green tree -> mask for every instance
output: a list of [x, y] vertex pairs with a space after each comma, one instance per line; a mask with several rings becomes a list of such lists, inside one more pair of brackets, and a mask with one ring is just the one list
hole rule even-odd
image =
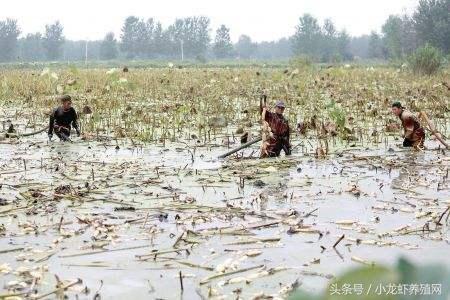
[[183, 55], [187, 56], [185, 52], [186, 47], [185, 43], [186, 43], [187, 38], [185, 30], [184, 19], [176, 19], [173, 24], [170, 25], [163, 33], [163, 39], [166, 51], [166, 55], [174, 57], [181, 57], [182, 51], [183, 48]]
[[252, 57], [257, 49], [257, 44], [252, 42], [251, 38], [247, 35], [241, 35], [238, 40], [238, 41], [235, 45], [235, 50], [239, 58], [248, 59]]
[[39, 33], [29, 34], [24, 38], [20, 40], [21, 50], [21, 55], [23, 60], [28, 61], [39, 61], [44, 59], [45, 58], [43, 45], [43, 39], [42, 34], [38, 32]]
[[269, 42], [265, 41], [257, 44], [256, 50], [254, 56], [259, 59], [285, 59], [290, 58], [294, 55], [293, 50], [294, 49], [292, 39], [283, 38], [276, 41], [271, 41]]
[[225, 26], [226, 25], [221, 25], [217, 30], [216, 32], [215, 41], [213, 49], [214, 53], [217, 58], [228, 58], [232, 56], [233, 54], [233, 46], [231, 42], [230, 33], [230, 29]]
[[379, 59], [386, 58], [384, 48], [383, 42], [379, 34], [375, 32], [372, 32], [369, 38], [369, 50], [368, 48], [370, 58], [377, 58]]
[[20, 34], [20, 30], [17, 23], [17, 20], [11, 19], [8, 18], [6, 21], [0, 21], [0, 61], [11, 61], [16, 57], [16, 53], [18, 41], [18, 37]]
[[414, 23], [413, 18], [405, 14], [401, 17], [402, 33], [400, 37], [403, 53], [405, 55], [409, 55], [417, 49], [418, 45], [417, 33], [414, 27]]
[[144, 24], [143, 22], [144, 25], [141, 30], [141, 36], [142, 34], [141, 41], [141, 51], [142, 55], [148, 58], [152, 58], [155, 57], [156, 51], [157, 53], [155, 46], [155, 36], [158, 24], [157, 24], [153, 18], [149, 18]]
[[45, 33], [43, 39], [43, 47], [44, 47], [47, 59], [51, 60], [55, 60], [60, 59], [62, 55], [63, 45], [65, 41], [63, 34], [63, 27], [58, 20], [53, 24], [49, 24], [45, 26]]
[[124, 24], [122, 28], [121, 39], [120, 49], [126, 54], [127, 58], [133, 58], [139, 54], [139, 23], [141, 22], [136, 16], [130, 16], [125, 19]]
[[293, 37], [293, 42], [294, 52], [297, 54], [305, 54], [314, 58], [318, 58], [319, 54], [317, 53], [317, 49], [319, 48], [321, 36], [321, 29], [319, 25], [317, 20], [309, 14], [305, 14], [299, 19], [299, 23], [296, 28], [296, 31]]
[[423, 45], [427, 43], [435, 47], [439, 48], [445, 53], [450, 53], [450, 0], [420, 0], [417, 8], [412, 17], [415, 30], [420, 44]]
[[109, 60], [117, 58], [118, 53], [117, 44], [117, 40], [116, 40], [113, 32], [109, 32], [105, 37], [102, 42], [100, 48], [100, 58], [105, 60]]
[[337, 37], [338, 33], [334, 24], [331, 20], [332, 19], [327, 19], [324, 21], [321, 47], [322, 56], [321, 54], [322, 60], [323, 61], [330, 61], [334, 59], [338, 53], [338, 44]]
[[382, 27], [382, 32], [384, 36], [384, 41], [390, 58], [397, 59], [401, 58], [404, 54], [404, 50], [402, 46], [402, 31], [403, 27], [402, 23], [402, 19], [398, 16], [390, 15]]
[[124, 52], [128, 58], [135, 58], [133, 57], [146, 58], [155, 57], [160, 50], [156, 48], [162, 46], [158, 43], [162, 42], [163, 33], [161, 24], [156, 22], [153, 18], [150, 18], [145, 21], [133, 16], [129, 16], [124, 22], [122, 29], [120, 49]]
[[170, 54], [179, 57], [181, 54], [181, 49], [183, 49], [184, 58], [204, 58], [210, 42], [209, 30], [210, 20], [206, 17], [188, 17], [181, 19], [176, 19], [174, 23], [168, 27], [165, 33], [165, 37]]
[[188, 41], [184, 43], [186, 50], [186, 55], [192, 57], [201, 58], [205, 56], [208, 47], [211, 39], [209, 33], [209, 28], [210, 22], [209, 18], [205, 17], [190, 17], [185, 19], [185, 35]]
[[149, 18], [147, 21], [141, 20], [137, 23], [136, 32], [136, 53], [139, 57], [143, 58], [147, 58], [152, 56], [153, 50], [153, 33], [155, 25], [153, 18]]
[[361, 35], [363, 36], [356, 37], [352, 37], [350, 43], [349, 47], [351, 52], [355, 59], [368, 59], [369, 57], [369, 42], [370, 38], [369, 35]]
[[158, 57], [166, 55], [168, 51], [168, 40], [165, 38], [167, 37], [164, 32], [163, 28], [160, 22], [157, 22], [154, 27], [153, 34], [153, 43], [152, 47], [153, 55], [156, 57]]
[[349, 48], [350, 42], [350, 37], [345, 30], [339, 33], [337, 37], [337, 42], [338, 54], [342, 59], [346, 61], [351, 60], [353, 58]]

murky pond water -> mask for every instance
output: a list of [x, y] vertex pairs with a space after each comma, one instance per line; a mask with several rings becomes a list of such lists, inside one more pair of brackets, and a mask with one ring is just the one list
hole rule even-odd
[[[313, 151], [295, 151], [293, 156], [267, 160], [247, 159], [253, 149], [245, 149], [242, 158], [215, 159], [227, 148], [187, 145], [180, 143], [168, 143], [164, 146], [133, 147], [124, 143], [101, 142], [48, 143], [42, 134], [35, 139], [21, 139], [19, 143], [3, 142], [0, 146], [0, 222], [2, 226], [0, 241], [1, 287], [6, 295], [8, 286], [23, 284], [23, 289], [15, 289], [19, 294], [34, 286], [40, 295], [55, 290], [55, 275], [66, 283], [80, 278], [84, 283], [70, 288], [66, 293], [70, 298], [91, 298], [98, 292], [103, 299], [146, 298], [178, 299], [217, 298], [234, 299], [239, 293], [245, 300], [262, 294], [284, 297], [282, 290], [299, 278], [303, 289], [317, 292], [324, 288], [332, 276], [363, 262], [393, 264], [399, 256], [405, 256], [418, 263], [437, 262], [450, 266], [448, 228], [445, 218], [437, 229], [435, 222], [450, 204], [449, 156], [432, 141], [427, 145], [434, 150], [416, 153], [398, 148], [392, 140], [388, 146], [338, 149], [326, 159], [315, 158]], [[342, 241], [333, 246], [343, 234]]]

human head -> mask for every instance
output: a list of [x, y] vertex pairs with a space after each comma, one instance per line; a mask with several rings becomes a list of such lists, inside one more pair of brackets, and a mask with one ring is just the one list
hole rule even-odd
[[400, 115], [402, 112], [404, 108], [400, 102], [398, 101], [397, 101], [392, 104], [392, 113], [397, 116], [401, 116]]
[[71, 96], [69, 95], [64, 95], [60, 97], [61, 104], [64, 110], [66, 110], [70, 109], [70, 108], [72, 104]]
[[285, 104], [284, 102], [280, 100], [279, 102], [278, 100], [275, 106], [275, 112], [278, 114], [283, 114], [285, 109]]

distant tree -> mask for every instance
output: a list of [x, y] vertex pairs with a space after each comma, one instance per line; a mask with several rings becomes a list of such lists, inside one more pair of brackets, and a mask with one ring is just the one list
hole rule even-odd
[[166, 39], [163, 28], [160, 22], [157, 22], [154, 27], [153, 34], [153, 43], [152, 47], [153, 55], [157, 57], [167, 55], [168, 47], [168, 42]]
[[324, 35], [330, 38], [332, 38], [336, 37], [337, 33], [336, 27], [335, 26], [331, 19], [325, 19], [324, 23], [323, 28]]
[[337, 37], [337, 41], [338, 53], [340, 57], [341, 58], [345, 61], [352, 60], [353, 58], [349, 48], [350, 42], [350, 37], [347, 32], [344, 30], [339, 33]]
[[142, 50], [142, 55], [148, 58], [150, 58], [155, 57], [156, 53], [155, 44], [155, 36], [156, 30], [158, 25], [153, 18], [149, 18], [144, 24], [144, 25], [141, 32], [142, 32], [141, 44]]
[[388, 19], [385, 22], [382, 27], [383, 39], [383, 43], [386, 51], [389, 58], [398, 59], [405, 58], [405, 56], [409, 55], [417, 48], [418, 44], [417, 38], [417, 34], [414, 28], [414, 23], [411, 17], [407, 15], [400, 16], [398, 15], [390, 15]]
[[122, 28], [121, 39], [120, 49], [126, 54], [127, 58], [133, 58], [139, 54], [139, 23], [141, 22], [136, 16], [130, 16], [125, 19], [124, 24]]
[[232, 56], [233, 54], [233, 46], [231, 42], [230, 33], [230, 29], [225, 26], [226, 25], [222, 25], [217, 29], [216, 33], [215, 40], [213, 48], [214, 53], [217, 58], [228, 58]]
[[210, 20], [206, 17], [187, 17], [189, 18], [176, 19], [174, 23], [168, 27], [164, 34], [167, 45], [168, 51], [171, 55], [179, 57], [181, 54], [181, 48], [183, 49], [184, 57], [189, 58], [193, 58], [204, 59], [207, 50], [210, 42], [209, 30]]
[[128, 58], [135, 58], [133, 57], [146, 58], [155, 57], [161, 46], [163, 32], [161, 24], [152, 18], [150, 18], [145, 21], [133, 16], [131, 16], [126, 19], [122, 28], [121, 41], [120, 49], [124, 52]]
[[334, 24], [330, 19], [325, 19], [323, 27], [322, 32], [322, 43], [320, 44], [321, 60], [324, 61], [331, 61], [335, 59], [338, 54], [338, 42], [337, 37], [338, 33]]
[[147, 29], [147, 25], [145, 21], [141, 20], [139, 20], [136, 24], [135, 31], [136, 29], [135, 36], [135, 56], [142, 58], [146, 57], [146, 55], [150, 41], [149, 40]]
[[413, 18], [405, 14], [404, 15], [400, 17], [402, 22], [401, 21], [402, 27], [402, 33], [400, 38], [401, 40], [402, 50], [404, 55], [409, 55], [416, 50], [418, 46], [418, 42], [417, 33], [414, 27], [414, 23]]
[[176, 57], [181, 57], [182, 47], [183, 49], [183, 53], [186, 57], [186, 51], [187, 34], [185, 27], [184, 19], [176, 19], [173, 24], [168, 27], [163, 33], [166, 44], [166, 48], [169, 55]]
[[102, 40], [92, 41], [80, 40], [74, 41], [70, 40], [66, 40], [63, 47], [64, 51], [64, 58], [68, 61], [85, 61], [86, 57], [86, 45], [87, 47], [87, 60], [99, 60], [101, 59], [100, 55], [100, 51]]
[[238, 40], [238, 41], [235, 45], [235, 50], [239, 58], [247, 59], [251, 58], [254, 54], [257, 48], [257, 44], [252, 42], [251, 38], [247, 35], [241, 35]]
[[45, 26], [45, 32], [43, 40], [43, 47], [44, 47], [47, 59], [52, 60], [56, 60], [62, 57], [63, 44], [65, 40], [63, 34], [63, 27], [58, 20], [54, 24], [50, 24]]
[[152, 43], [153, 38], [154, 22], [153, 18], [149, 18], [147, 21], [141, 20], [136, 24], [136, 54], [141, 58], [146, 58], [150, 57], [152, 52], [153, 52]]
[[8, 18], [6, 21], [0, 21], [0, 61], [10, 61], [15, 59], [18, 41], [18, 37], [20, 34], [20, 30], [17, 23], [17, 20], [11, 19]]
[[185, 42], [187, 53], [188, 56], [197, 58], [202, 59], [204, 56], [211, 40], [209, 33], [210, 29], [209, 28], [210, 23], [210, 19], [206, 17], [191, 17], [185, 19], [186, 34], [185, 35], [187, 38], [187, 43]]
[[319, 48], [321, 36], [321, 29], [319, 25], [317, 20], [309, 14], [305, 14], [299, 19], [299, 23], [296, 28], [296, 31], [293, 37], [293, 42], [294, 52], [297, 54], [305, 54], [312, 57], [318, 58], [319, 54], [317, 53], [317, 49]]
[[21, 50], [22, 59], [26, 61], [39, 61], [44, 59], [45, 55], [43, 45], [43, 39], [42, 34], [38, 32], [39, 33], [29, 34], [24, 38], [20, 40]]
[[433, 46], [441, 49], [445, 54], [450, 52], [450, 8], [450, 0], [420, 0], [417, 8], [412, 17], [413, 22], [417, 37], [421, 45], [428, 43]]
[[352, 55], [356, 60], [356, 58], [365, 59], [369, 58], [369, 42], [370, 38], [369, 35], [361, 35], [363, 36], [356, 37], [352, 37], [350, 41], [349, 48], [350, 51]]
[[101, 58], [101, 47], [103, 40], [94, 40], [88, 42], [88, 60], [100, 60]]
[[382, 58], [386, 58], [384, 48], [383, 42], [379, 34], [375, 32], [372, 32], [369, 38], [369, 57], [372, 58], [377, 58], [381, 59]]
[[402, 23], [402, 19], [398, 16], [390, 15], [382, 27], [382, 32], [384, 36], [384, 43], [387, 49], [390, 58], [397, 59], [401, 58], [404, 54], [404, 50], [402, 46], [402, 36], [403, 32], [402, 31], [403, 27]]
[[118, 52], [117, 46], [117, 42], [116, 40], [113, 32], [109, 32], [105, 37], [102, 42], [100, 48], [100, 55], [101, 59], [108, 60], [114, 59], [117, 58]]
[[258, 59], [285, 59], [290, 58], [293, 54], [293, 43], [292, 39], [283, 38], [276, 41], [264, 42], [258, 43], [256, 49], [254, 56]]
[[[78, 40], [77, 41], [67, 40], [64, 44], [63, 48], [64, 54], [64, 59], [68, 61], [83, 61], [86, 59], [86, 41]], [[88, 58], [92, 57], [90, 56], [92, 51], [90, 43], [87, 45], [88, 47]]]

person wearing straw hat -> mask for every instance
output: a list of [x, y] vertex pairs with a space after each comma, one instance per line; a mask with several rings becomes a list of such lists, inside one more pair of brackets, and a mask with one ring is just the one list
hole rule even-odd
[[277, 157], [281, 154], [281, 150], [283, 150], [287, 156], [291, 154], [290, 133], [289, 123], [287, 119], [283, 115], [286, 107], [284, 102], [280, 100], [276, 102], [275, 108], [275, 112], [268, 111], [266, 107], [262, 107], [262, 116], [263, 121], [267, 123], [270, 128], [270, 132], [267, 136], [266, 140], [263, 142], [263, 146], [261, 152], [261, 158], [270, 157]]
[[423, 149], [424, 147], [425, 132], [418, 119], [414, 114], [404, 108], [400, 102], [397, 101], [392, 104], [392, 113], [397, 116], [398, 116], [402, 123], [402, 127], [404, 128], [404, 133], [403, 138], [404, 136], [403, 147], [413, 147], [416, 149]]

